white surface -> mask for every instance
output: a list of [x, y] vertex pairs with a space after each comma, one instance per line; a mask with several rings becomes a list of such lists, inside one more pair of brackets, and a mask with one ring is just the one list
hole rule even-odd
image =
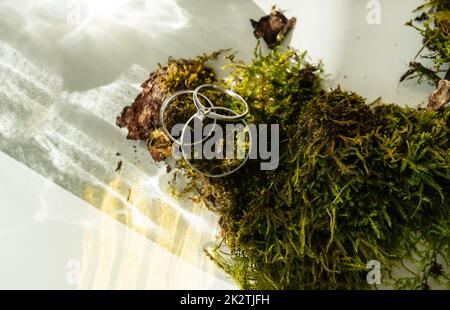
[[210, 274], [180, 259], [144, 237], [134, 232], [77, 197], [0, 152], [1, 175], [0, 180], [0, 213], [0, 289], [118, 289], [235, 289], [233, 285]]
[[[16, 158], [0, 155], [0, 288], [233, 288], [232, 283], [221, 280], [225, 277], [201, 255], [202, 242], [198, 242], [191, 264], [171, 254], [148, 239], [131, 231], [74, 195], [83, 197], [86, 186], [106, 186], [115, 177], [110, 171], [116, 160], [115, 151], [123, 152], [124, 163], [122, 177], [130, 183], [146, 179], [149, 194], [159, 199], [168, 199], [161, 189], [157, 168], [150, 164], [144, 145], [138, 145], [140, 164], [135, 162], [131, 145], [124, 137], [125, 133], [114, 126], [114, 118], [123, 106], [132, 102], [138, 91], [138, 83], [160, 62], [165, 62], [168, 56], [188, 57], [222, 48], [233, 48], [241, 53], [237, 55], [249, 61], [255, 43], [248, 18], [256, 19], [268, 12], [274, 1], [210, 0], [148, 0], [146, 10], [139, 9], [140, 0], [82, 0], [83, 10], [90, 9], [91, 16], [81, 24], [67, 22], [67, 12], [73, 9], [73, 1], [18, 1], [0, 0], [0, 75], [3, 81], [0, 90], [0, 149]], [[401, 104], [416, 105], [426, 98], [430, 88], [411, 84], [399, 86], [397, 81], [420, 46], [420, 37], [404, 25], [419, 0], [381, 0], [381, 25], [369, 25], [366, 21], [366, 0], [280, 0], [276, 3], [290, 16], [298, 17], [298, 25], [292, 36], [292, 46], [308, 50], [313, 61], [322, 59], [332, 87], [339, 85], [358, 92], [372, 100], [378, 97]], [[194, 222], [191, 210], [172, 205], [173, 210], [189, 223]], [[215, 220], [208, 217], [207, 223], [194, 226], [211, 230], [210, 223]], [[22, 122], [26, 114], [26, 126], [18, 129], [17, 122]], [[40, 175], [19, 163], [15, 159], [38, 171]], [[214, 235], [204, 232], [206, 241]]]
[[301, 50], [307, 50], [314, 60], [323, 60], [326, 71], [333, 87], [340, 85], [344, 88], [360, 93], [371, 101], [380, 97], [387, 102], [392, 102], [402, 105], [416, 106], [426, 99], [433, 88], [425, 84], [419, 86], [414, 82], [407, 83], [400, 85], [398, 81], [421, 46], [421, 38], [418, 32], [404, 25], [414, 16], [411, 12], [424, 1], [418, 0], [379, 0], [381, 17], [380, 24], [369, 24], [366, 19], [372, 8], [367, 8], [368, 0], [323, 0], [305, 1], [281, 0], [275, 1], [269, 0], [255, 0], [266, 12], [274, 2], [284, 10], [287, 17], [296, 16], [298, 25], [293, 34], [291, 45]]

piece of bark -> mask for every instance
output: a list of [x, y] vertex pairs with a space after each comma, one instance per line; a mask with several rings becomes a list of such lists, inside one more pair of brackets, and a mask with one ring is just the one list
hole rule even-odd
[[[216, 81], [212, 69], [207, 66], [206, 62], [216, 59], [223, 50], [219, 50], [209, 55], [205, 55], [188, 60], [184, 59], [176, 59], [170, 58], [167, 64], [163, 66], [159, 65], [157, 68], [141, 86], [142, 90], [133, 103], [122, 110], [121, 114], [116, 120], [117, 126], [128, 129], [128, 139], [146, 141], [150, 138], [153, 131], [161, 128], [161, 122], [159, 114], [163, 101], [169, 95], [168, 88], [172, 92], [183, 89], [194, 89], [202, 84], [210, 84]], [[172, 115], [170, 106], [166, 112], [166, 116]], [[174, 107], [172, 111], [176, 116], [176, 110]]]
[[428, 104], [427, 109], [430, 111], [437, 111], [450, 101], [450, 81], [445, 79], [444, 79], [440, 81], [439, 81], [437, 89], [430, 95]]
[[161, 89], [160, 84], [155, 82], [157, 75], [155, 72], [150, 75], [150, 78], [141, 85], [143, 91], [138, 96], [132, 105], [124, 108], [120, 116], [116, 120], [117, 127], [126, 127], [128, 130], [128, 134], [127, 138], [133, 140], [147, 140], [152, 132], [154, 130], [160, 126], [159, 111], [164, 97], [164, 93]]
[[268, 15], [261, 18], [257, 21], [250, 19], [252, 25], [254, 29], [254, 34], [257, 39], [262, 37], [266, 43], [268, 47], [272, 49], [281, 43], [284, 38], [289, 32], [296, 24], [296, 18], [294, 17], [288, 20], [283, 13], [282, 13], [273, 6], [272, 12]]

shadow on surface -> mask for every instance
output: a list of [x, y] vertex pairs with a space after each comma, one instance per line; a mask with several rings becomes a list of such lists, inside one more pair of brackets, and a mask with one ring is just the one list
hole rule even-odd
[[63, 77], [64, 88], [69, 91], [77, 91], [89, 89], [110, 83], [133, 64], [138, 64], [150, 70], [154, 69], [158, 62], [164, 63], [169, 56], [180, 57], [189, 57], [223, 48], [232, 48], [240, 52], [241, 57], [248, 60], [255, 45], [249, 18], [259, 18], [265, 14], [253, 1], [229, 0], [186, 0], [182, 1], [168, 0], [91, 1], [87, 0], [79, 1], [80, 7], [71, 6], [72, 1], [66, 0], [62, 1], [48, 0], [44, 7], [27, 0], [20, 3], [0, 0], [0, 39], [22, 52], [28, 58], [38, 64]]

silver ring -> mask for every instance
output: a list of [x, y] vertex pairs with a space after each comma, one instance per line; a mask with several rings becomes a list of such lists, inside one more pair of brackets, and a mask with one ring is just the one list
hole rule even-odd
[[[195, 92], [191, 90], [182, 90], [174, 93], [165, 99], [160, 109], [160, 121], [164, 132], [170, 140], [179, 145], [181, 145], [181, 142], [174, 138], [170, 133], [165, 123], [164, 118], [164, 114], [170, 102], [171, 102], [177, 97], [181, 95], [188, 94], [192, 94]], [[201, 114], [197, 113], [193, 115], [202, 119], [209, 114], [208, 109], [210, 108], [204, 107]], [[205, 95], [200, 94], [200, 96], [206, 100], [211, 107], [215, 107], [210, 100]], [[199, 143], [204, 142], [209, 136], [208, 134], [203, 140], [195, 142], [189, 145], [195, 145]], [[214, 124], [217, 122], [214, 120]], [[193, 118], [191, 116], [190, 120]], [[184, 131], [184, 126], [183, 129]]]
[[[183, 146], [181, 148], [182, 156], [185, 161], [192, 169], [198, 173], [207, 177], [217, 178], [226, 176], [232, 174], [242, 168], [246, 164], [249, 159], [251, 147], [253, 142], [252, 140], [252, 136], [249, 130], [249, 149], [244, 159], [241, 164], [232, 170], [219, 174], [213, 174], [206, 172], [202, 171], [194, 166], [186, 157], [185, 150]], [[185, 124], [182, 131], [181, 137], [181, 141], [184, 141], [184, 136], [190, 122], [196, 117], [198, 113], [203, 113], [200, 111], [191, 117]], [[215, 110], [218, 109], [222, 110], [227, 111], [236, 115], [238, 115], [236, 111], [223, 107], [212, 107], [207, 109], [209, 110], [208, 117], [212, 114], [211, 110]], [[243, 119], [238, 120], [243, 123], [245, 127], [249, 129], [248, 123]], [[188, 143], [183, 145], [189, 145]]]
[[[212, 112], [208, 113], [208, 117], [213, 119], [220, 120], [225, 120], [234, 121], [243, 119], [249, 112], [249, 107], [246, 101], [238, 94], [233, 91], [217, 85], [211, 84], [205, 84], [196, 88], [193, 93], [193, 97], [194, 103], [198, 110], [201, 111], [207, 109], [199, 100], [199, 95], [206, 99], [206, 97], [199, 92], [206, 88], [214, 89], [221, 92], [237, 100], [243, 104], [245, 108], [245, 110], [242, 114], [238, 114], [235, 112], [227, 108], [224, 108], [228, 111], [236, 115], [234, 116], [229, 116]], [[210, 100], [207, 101], [211, 104]], [[213, 105], [210, 106], [213, 107]]]

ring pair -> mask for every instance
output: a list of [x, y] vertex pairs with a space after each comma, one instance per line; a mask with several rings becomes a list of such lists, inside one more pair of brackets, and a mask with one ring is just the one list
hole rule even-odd
[[[160, 120], [164, 133], [175, 143], [181, 146], [182, 156], [188, 165], [197, 172], [205, 176], [214, 178], [227, 176], [237, 171], [245, 165], [249, 158], [249, 153], [248, 151], [243, 161], [238, 166], [231, 170], [218, 173], [214, 173], [203, 171], [194, 165], [189, 159], [186, 153], [185, 147], [187, 147], [199, 144], [207, 140], [211, 135], [218, 120], [222, 121], [241, 122], [248, 130], [248, 125], [245, 119], [246, 116], [249, 112], [249, 107], [246, 101], [238, 94], [233, 91], [214, 84], [205, 84], [196, 88], [194, 91], [190, 90], [182, 90], [174, 93], [167, 98], [163, 103], [160, 110]], [[170, 103], [179, 96], [185, 94], [192, 94], [192, 98], [197, 111], [186, 122], [183, 127], [179, 142], [168, 130], [164, 120], [165, 113]], [[191, 143], [183, 143], [190, 123], [197, 117], [202, 123], [205, 118], [211, 118], [214, 122], [213, 128], [206, 137], [199, 141]], [[240, 102], [244, 107], [244, 112], [240, 114], [237, 112], [225, 107], [214, 106], [210, 99], [200, 92], [206, 90], [211, 90], [220, 92]], [[209, 106], [205, 106], [200, 100], [200, 97], [205, 100]], [[218, 113], [215, 111], [222, 111], [233, 115], [227, 115]], [[250, 146], [252, 143], [251, 134], [249, 137]]]
[[[245, 118], [249, 111], [249, 107], [246, 101], [238, 94], [233, 91], [214, 84], [205, 84], [196, 88], [194, 91], [190, 90], [184, 90], [178, 91], [169, 96], [163, 103], [160, 110], [160, 121], [162, 125], [162, 128], [166, 135], [174, 142], [178, 144], [182, 144], [171, 135], [165, 123], [164, 118], [165, 113], [170, 103], [180, 95], [192, 94], [192, 98], [197, 111], [186, 123], [186, 127], [195, 117], [202, 119], [206, 117], [214, 120], [231, 121], [239, 121]], [[214, 90], [225, 94], [241, 103], [244, 107], [244, 112], [240, 114], [237, 112], [225, 107], [214, 106], [210, 99], [200, 92], [206, 90]], [[214, 111], [224, 111], [234, 115], [227, 115], [218, 113]], [[209, 106], [207, 107], [201, 102], [200, 97], [204, 99]]]

